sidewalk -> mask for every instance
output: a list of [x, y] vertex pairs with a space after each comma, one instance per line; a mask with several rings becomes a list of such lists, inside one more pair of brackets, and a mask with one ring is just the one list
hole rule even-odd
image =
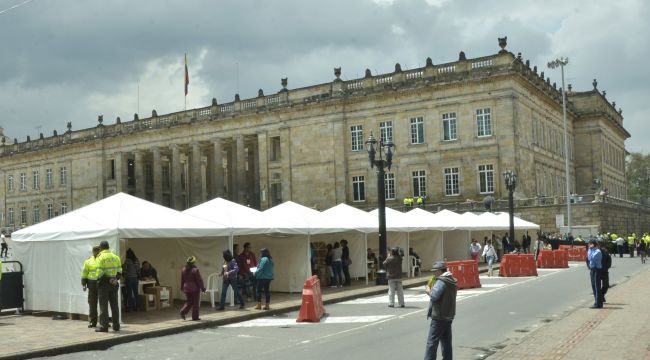
[[559, 320], [549, 323], [523, 338], [521, 342], [509, 345], [488, 358], [492, 360], [586, 360], [611, 359], [650, 360], [650, 313], [647, 300], [650, 299], [650, 288], [648, 280], [650, 267], [637, 274], [632, 278], [610, 289], [607, 295], [607, 301], [603, 309], [589, 309], [588, 305], [578, 309]]
[[[87, 327], [87, 321], [75, 320], [52, 320], [52, 313], [47, 313], [28, 315], [0, 315], [0, 359], [26, 359], [36, 357], [61, 355], [67, 353], [92, 350], [102, 350], [118, 344], [205, 328], [225, 325], [292, 311], [300, 310], [303, 294], [272, 293], [271, 310], [267, 311], [254, 310], [254, 303], [249, 301], [245, 310], [239, 310], [236, 306], [217, 312], [204, 302], [201, 308], [200, 321], [182, 321], [178, 313], [180, 307], [178, 303], [169, 308], [158, 311], [125, 314], [120, 332], [97, 333]], [[376, 286], [372, 280], [366, 287], [364, 279], [360, 279], [351, 286], [342, 288], [322, 288], [323, 303], [327, 304], [374, 295], [387, 293], [387, 286]], [[407, 278], [403, 280], [404, 287], [423, 286], [430, 278], [429, 272], [425, 272], [422, 276], [415, 278]]]

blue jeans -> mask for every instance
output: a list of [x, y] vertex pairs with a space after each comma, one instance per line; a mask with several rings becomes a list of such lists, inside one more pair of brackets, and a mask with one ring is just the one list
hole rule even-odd
[[131, 311], [137, 311], [138, 284], [139, 282], [138, 278], [129, 278], [131, 277], [125, 279], [126, 300], [127, 304], [127, 308]]
[[590, 277], [592, 289], [595, 301], [593, 306], [599, 307], [603, 307], [603, 299], [601, 285], [601, 269], [594, 269], [590, 271]]
[[244, 308], [244, 300], [239, 291], [238, 284], [238, 279], [228, 279], [224, 277], [222, 285], [220, 304], [219, 309], [224, 309], [228, 287], [231, 286], [234, 293], [236, 302], [239, 302], [240, 306]]
[[424, 360], [435, 360], [437, 357], [437, 352], [438, 344], [441, 343], [442, 360], [452, 360], [452, 336], [451, 321], [435, 320], [431, 321], [430, 329], [427, 340], [426, 350]]
[[332, 267], [334, 275], [334, 277], [336, 280], [338, 286], [339, 286], [343, 285], [342, 274], [342, 262], [340, 261], [333, 261], [332, 263]]

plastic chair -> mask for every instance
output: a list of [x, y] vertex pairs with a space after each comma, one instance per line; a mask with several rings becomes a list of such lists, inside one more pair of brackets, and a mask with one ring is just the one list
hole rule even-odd
[[421, 274], [420, 267], [417, 260], [418, 259], [413, 256], [411, 256], [411, 265], [410, 267], [411, 277], [414, 277], [416, 272], [416, 271], [420, 274]]
[[208, 276], [207, 281], [207, 285], [206, 292], [210, 294], [210, 299], [211, 305], [214, 309], [215, 305], [215, 297], [216, 299], [219, 292], [219, 290], [217, 287], [218, 280], [219, 278], [218, 273], [213, 273]]

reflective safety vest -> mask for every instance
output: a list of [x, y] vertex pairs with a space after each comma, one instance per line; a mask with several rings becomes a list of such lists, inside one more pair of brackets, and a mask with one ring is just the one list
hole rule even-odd
[[421, 197], [417, 197], [417, 201], [416, 199], [418, 205], [422, 205], [423, 203], [423, 198]]
[[628, 244], [634, 244], [635, 238], [634, 236], [628, 236], [627, 239]]
[[121, 273], [121, 259], [116, 255], [106, 249], [100, 252], [96, 259], [96, 278], [98, 281], [104, 278], [111, 279], [116, 278], [118, 273]]
[[90, 256], [84, 263], [81, 272], [82, 285], [86, 285], [90, 281], [97, 281], [97, 262], [95, 256]]

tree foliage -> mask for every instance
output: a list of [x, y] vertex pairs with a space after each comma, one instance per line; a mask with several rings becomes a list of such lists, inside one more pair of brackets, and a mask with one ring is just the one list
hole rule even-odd
[[650, 154], [646, 154], [635, 152], [629, 154], [626, 159], [626, 167], [627, 189], [628, 200], [646, 204], [650, 204]]

